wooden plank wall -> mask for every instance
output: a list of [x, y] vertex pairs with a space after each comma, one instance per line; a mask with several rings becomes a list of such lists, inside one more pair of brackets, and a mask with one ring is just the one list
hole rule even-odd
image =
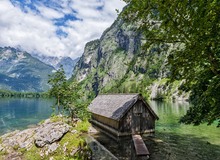
[[119, 122], [117, 121], [103, 116], [95, 114], [92, 114], [92, 117], [93, 119], [98, 121], [102, 123], [115, 129], [118, 129], [119, 127]]

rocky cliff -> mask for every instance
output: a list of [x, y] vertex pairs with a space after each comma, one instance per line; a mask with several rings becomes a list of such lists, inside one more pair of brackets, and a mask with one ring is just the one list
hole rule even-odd
[[[172, 96], [174, 94], [178, 94], [178, 86], [180, 86], [181, 82], [174, 82], [178, 85], [173, 86], [173, 84], [168, 84], [169, 70], [169, 66], [167, 66], [167, 57], [171, 51], [175, 50], [176, 46], [169, 44], [152, 44], [148, 46], [148, 48], [143, 50], [142, 46], [146, 40], [142, 36], [141, 32], [137, 31], [136, 26], [139, 25], [121, 21], [120, 16], [102, 35], [100, 39], [89, 42], [86, 45], [82, 56], [74, 69], [74, 78], [81, 83], [82, 87], [85, 92], [89, 92], [93, 91], [96, 96], [99, 93], [116, 93], [139, 92], [154, 99], [163, 96]], [[164, 84], [164, 79], [168, 82]]]
[[141, 34], [133, 31], [133, 27], [131, 25], [130, 28], [124, 23], [120, 20], [117, 20], [112, 26], [105, 31], [99, 40], [92, 41], [86, 44], [84, 52], [82, 56], [76, 66], [74, 71], [76, 79], [84, 84], [87, 89], [95, 91], [97, 93], [105, 88], [106, 90], [111, 88], [115, 85], [117, 81], [122, 79], [126, 74], [129, 68], [129, 65], [133, 60], [136, 54], [140, 53], [141, 38]]

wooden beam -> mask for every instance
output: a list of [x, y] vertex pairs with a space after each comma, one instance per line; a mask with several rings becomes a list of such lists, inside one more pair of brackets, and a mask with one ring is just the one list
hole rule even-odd
[[139, 156], [148, 156], [149, 154], [148, 148], [146, 146], [141, 136], [139, 135], [132, 135], [132, 140], [133, 140], [136, 152], [136, 155]]
[[[129, 132], [121, 132], [115, 129], [104, 124], [93, 119], [92, 119], [88, 121], [97, 127], [101, 129], [103, 129], [107, 131], [107, 132], [111, 132], [108, 134], [112, 134], [111, 133], [116, 136], [118, 137], [125, 136], [129, 136], [133, 133]], [[155, 131], [154, 129], [150, 129], [148, 130], [143, 131], [145, 132], [141, 132], [141, 134], [143, 134], [154, 133]]]
[[109, 132], [111, 132], [108, 134], [112, 134], [111, 133], [116, 136], [118, 137], [123, 136], [127, 136], [131, 134], [131, 133], [124, 132], [120, 132], [117, 130], [102, 123], [95, 120], [90, 120], [91, 123], [96, 126], [100, 128], [104, 129]]

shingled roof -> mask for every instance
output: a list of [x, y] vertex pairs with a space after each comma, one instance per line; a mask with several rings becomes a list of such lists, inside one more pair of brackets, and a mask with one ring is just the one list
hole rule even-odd
[[[107, 94], [105, 95], [98, 95], [92, 102], [89, 106], [88, 109], [89, 107], [90, 112], [109, 118], [116, 120], [120, 120], [129, 109], [136, 103], [138, 99], [142, 99], [143, 100], [141, 95], [139, 94]], [[149, 109], [150, 111], [157, 120], [158, 118], [154, 111], [144, 102]]]

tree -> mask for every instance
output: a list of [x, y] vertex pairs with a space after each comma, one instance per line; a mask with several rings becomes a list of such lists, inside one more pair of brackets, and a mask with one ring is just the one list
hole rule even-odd
[[186, 115], [181, 118], [181, 122], [190, 123], [197, 125], [204, 122], [211, 124], [216, 120], [218, 121], [218, 126], [220, 126], [220, 15], [219, 17], [220, 9], [220, 2], [216, 0], [205, 0], [201, 1], [185, 0], [178, 1], [168, 0], [123, 0], [128, 3], [128, 5], [122, 14], [123, 18], [136, 23], [138, 27], [144, 34], [146, 42], [145, 47], [155, 43], [172, 44], [175, 46], [175, 50], [170, 54], [168, 60], [171, 67], [171, 75], [172, 79], [186, 79], [185, 89], [192, 91], [191, 99], [194, 106], [189, 109]]
[[86, 106], [88, 105], [86, 101], [82, 100], [83, 95], [79, 92], [79, 85], [75, 82], [71, 82], [71, 83], [67, 81], [63, 67], [61, 66], [54, 74], [50, 75], [49, 74], [49, 78], [48, 83], [51, 85], [51, 89], [49, 91], [50, 96], [55, 97], [56, 101], [55, 105], [57, 106], [59, 114], [62, 111], [66, 111], [70, 115], [72, 119], [76, 117], [83, 119], [87, 117], [88, 117], [88, 113], [85, 107]]
[[68, 89], [67, 80], [65, 74], [65, 72], [62, 66], [54, 73], [55, 74], [49, 75], [49, 78], [48, 83], [51, 85], [51, 89], [49, 91], [49, 95], [53, 97], [55, 97], [56, 101], [55, 105], [57, 106], [58, 110], [58, 111], [60, 114], [61, 106], [65, 105], [65, 98], [67, 95]]

